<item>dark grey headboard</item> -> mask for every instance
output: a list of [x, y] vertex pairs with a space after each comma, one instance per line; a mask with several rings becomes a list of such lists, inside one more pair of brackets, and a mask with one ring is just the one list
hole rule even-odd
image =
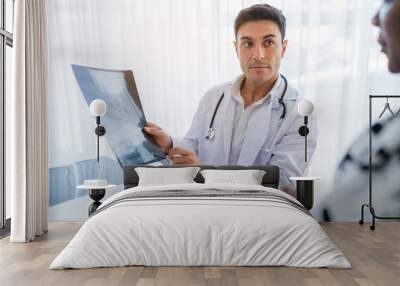
[[[278, 188], [279, 184], [279, 167], [272, 165], [248, 166], [231, 165], [223, 166], [197, 165], [202, 169], [210, 169], [233, 170], [239, 170], [254, 169], [267, 171], [262, 180], [262, 185], [267, 187]], [[178, 166], [158, 166], [138, 165], [133, 166], [128, 166], [124, 167], [123, 177], [124, 183], [124, 189], [135, 187], [138, 185], [139, 177], [134, 169], [137, 167], [160, 168], [178, 168]], [[204, 179], [199, 172], [194, 180], [198, 183], [204, 183]]]

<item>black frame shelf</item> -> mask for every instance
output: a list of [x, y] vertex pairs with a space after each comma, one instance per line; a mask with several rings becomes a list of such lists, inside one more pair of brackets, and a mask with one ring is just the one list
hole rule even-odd
[[[370, 230], [375, 230], [375, 219], [388, 220], [399, 220], [400, 217], [389, 217], [381, 216], [377, 215], [374, 207], [373, 206], [372, 193], [373, 189], [372, 184], [372, 105], [373, 99], [378, 98], [400, 98], [400, 95], [369, 95], [369, 159], [368, 157], [369, 163], [369, 203], [362, 204], [361, 209], [361, 219], [359, 220], [359, 224], [363, 225], [364, 221], [364, 209], [367, 208], [369, 209], [372, 217], [372, 223], [370, 226]], [[397, 111], [394, 116], [398, 115]]]

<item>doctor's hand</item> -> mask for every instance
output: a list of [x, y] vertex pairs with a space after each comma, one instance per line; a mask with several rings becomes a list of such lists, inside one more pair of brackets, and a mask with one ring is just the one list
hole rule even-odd
[[176, 147], [172, 149], [171, 149], [168, 154], [168, 158], [172, 161], [174, 165], [197, 165], [201, 164], [201, 162], [195, 153], [192, 152], [180, 147]]
[[166, 154], [171, 150], [172, 146], [172, 140], [170, 136], [158, 126], [154, 123], [148, 122], [146, 127], [144, 127], [144, 131], [149, 135], [151, 136], [154, 141], [162, 151]]

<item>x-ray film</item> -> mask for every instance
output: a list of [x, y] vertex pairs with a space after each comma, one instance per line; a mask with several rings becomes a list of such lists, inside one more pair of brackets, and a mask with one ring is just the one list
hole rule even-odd
[[83, 95], [88, 105], [95, 99], [100, 99], [104, 100], [107, 106], [107, 112], [101, 119], [101, 123], [106, 129], [105, 138], [112, 149], [121, 167], [129, 165], [145, 164], [155, 162], [166, 158], [165, 154], [162, 152], [142, 130], [147, 124], [136, 86], [132, 71], [128, 70], [123, 71], [94, 68], [85, 66], [76, 65], [72, 65], [72, 68]]

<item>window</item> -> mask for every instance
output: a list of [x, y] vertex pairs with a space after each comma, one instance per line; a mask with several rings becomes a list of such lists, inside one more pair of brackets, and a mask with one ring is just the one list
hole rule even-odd
[[[0, 74], [0, 228], [4, 230], [6, 225], [9, 226], [9, 223], [6, 224], [7, 219], [10, 215], [9, 204], [7, 202], [10, 196], [6, 193], [5, 182], [5, 127], [5, 113], [6, 95], [11, 92], [11, 77], [12, 57], [11, 50], [13, 46], [13, 32], [14, 10], [14, 0], [0, 0], [0, 43], [0, 57], [1, 61]], [[3, 231], [0, 234], [1, 235]]]

